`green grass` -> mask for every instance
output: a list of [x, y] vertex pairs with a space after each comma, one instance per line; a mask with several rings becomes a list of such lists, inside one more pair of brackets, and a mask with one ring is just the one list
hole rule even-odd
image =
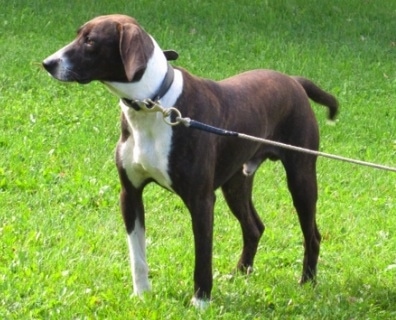
[[174, 48], [181, 54], [177, 64], [200, 76], [218, 79], [252, 68], [269, 68], [309, 77], [337, 96], [342, 107], [337, 126], [326, 126], [324, 108], [313, 106], [321, 128], [321, 151], [396, 166], [396, 2], [375, 0], [327, 1], [280, 0], [224, 2], [220, 1], [110, 1], [105, 2], [65, 0], [10, 1], [0, 0], [0, 102], [0, 319], [357, 319], [388, 319], [396, 317], [396, 174], [322, 159], [318, 163], [319, 191], [318, 220], [324, 240], [321, 253], [317, 288], [299, 287], [297, 281], [300, 274], [302, 253], [301, 234], [284, 180], [284, 173], [279, 163], [267, 163], [262, 166], [256, 180], [254, 200], [267, 228], [260, 245], [253, 276], [243, 277], [232, 273], [241, 248], [241, 238], [238, 224], [230, 214], [220, 194], [217, 201], [215, 226], [213, 303], [207, 311], [201, 313], [191, 308], [193, 251], [189, 214], [178, 198], [153, 185], [146, 189], [148, 253], [153, 291], [142, 300], [131, 297], [132, 287], [124, 229], [118, 207], [119, 184], [113, 161], [114, 148], [119, 134], [119, 111], [117, 99], [98, 83], [86, 86], [62, 84], [48, 77], [39, 64], [43, 59], [72, 39], [78, 26], [96, 15], [117, 12], [135, 16], [164, 48]]

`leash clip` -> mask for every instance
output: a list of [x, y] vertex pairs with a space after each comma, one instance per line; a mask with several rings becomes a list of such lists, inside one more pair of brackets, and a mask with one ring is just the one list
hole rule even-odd
[[[163, 116], [163, 118], [164, 122], [171, 126], [175, 126], [183, 122], [182, 120], [182, 116], [180, 112], [177, 108], [173, 107], [167, 108], [162, 107], [159, 101], [154, 101], [150, 99], [145, 99], [140, 101], [136, 101], [137, 105], [138, 104], [142, 111], [149, 112], [160, 112]], [[175, 120], [173, 121], [171, 120], [171, 116], [172, 112], [175, 116]]]

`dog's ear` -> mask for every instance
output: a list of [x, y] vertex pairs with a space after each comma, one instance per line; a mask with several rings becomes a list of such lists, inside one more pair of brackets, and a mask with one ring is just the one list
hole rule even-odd
[[119, 42], [120, 52], [121, 57], [124, 67], [126, 76], [128, 81], [132, 81], [137, 73], [144, 70], [146, 67], [151, 54], [152, 54], [154, 47], [151, 39], [147, 33], [138, 26], [134, 24], [124, 24], [118, 26], [119, 36], [120, 38]]

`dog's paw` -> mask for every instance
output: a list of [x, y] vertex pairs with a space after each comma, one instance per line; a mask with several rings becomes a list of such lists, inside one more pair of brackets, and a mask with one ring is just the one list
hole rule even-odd
[[207, 309], [210, 305], [210, 300], [206, 299], [200, 299], [194, 296], [191, 300], [191, 304], [198, 310], [202, 310], [203, 311]]
[[238, 264], [237, 269], [236, 267], [236, 272], [244, 276], [247, 275], [247, 276], [253, 273], [254, 269], [253, 270], [253, 266], [248, 265]]
[[246, 274], [249, 275], [253, 273], [253, 271], [254, 271], [252, 266], [248, 266], [246, 269]]
[[135, 283], [134, 284], [134, 295], [140, 298], [141, 298], [145, 295], [144, 294], [151, 291], [151, 286], [149, 282], [147, 281], [144, 281]]

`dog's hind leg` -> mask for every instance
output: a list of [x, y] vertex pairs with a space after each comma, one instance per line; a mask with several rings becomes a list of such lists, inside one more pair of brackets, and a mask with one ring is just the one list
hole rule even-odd
[[252, 201], [253, 175], [247, 177], [241, 169], [229, 180], [221, 187], [226, 201], [230, 209], [240, 223], [243, 237], [243, 250], [239, 261], [237, 267], [241, 272], [248, 273], [252, 271], [254, 259], [260, 238], [263, 233], [265, 228], [256, 211]]
[[320, 248], [321, 237], [317, 227], [316, 218], [317, 187], [316, 172], [316, 158], [309, 155], [294, 155], [289, 157], [288, 161], [283, 161], [286, 170], [288, 186], [290, 192], [292, 196], [294, 206], [297, 212], [304, 239], [304, 255], [302, 276], [300, 282], [302, 284], [310, 280], [315, 281], [317, 268], [317, 264]]

